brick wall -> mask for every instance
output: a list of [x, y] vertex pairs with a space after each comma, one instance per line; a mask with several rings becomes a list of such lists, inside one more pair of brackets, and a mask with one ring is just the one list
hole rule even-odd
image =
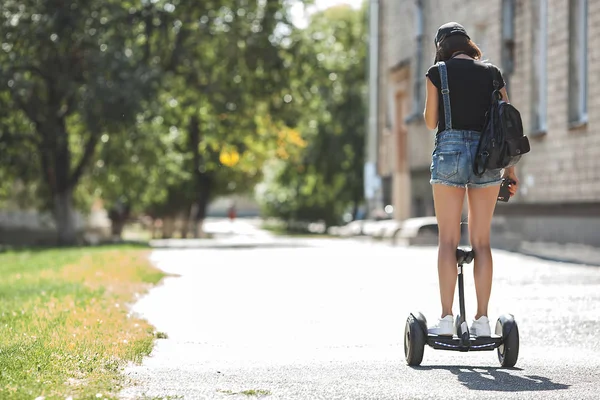
[[[536, 61], [532, 33], [537, 1], [517, 0], [515, 12], [515, 70], [511, 77], [510, 100], [521, 112], [526, 133], [530, 136], [532, 151], [517, 166], [522, 185], [520, 193], [512, 202], [540, 203], [594, 201], [600, 200], [600, 131], [600, 113], [596, 112], [600, 103], [600, 1], [588, 1], [588, 108], [589, 120], [586, 126], [575, 129], [568, 129], [568, 86], [569, 2], [561, 0], [548, 0], [547, 99], [547, 131], [545, 135], [534, 137], [531, 132], [534, 95], [531, 84]], [[413, 1], [382, 0], [385, 8], [383, 21], [386, 38], [384, 49], [387, 73], [401, 61], [409, 60], [411, 78], [409, 98], [413, 98], [414, 80], [432, 64], [434, 55], [433, 40], [437, 27], [446, 22], [453, 20], [463, 24], [475, 42], [481, 45], [485, 58], [501, 68], [501, 0], [488, 1], [464, 0], [425, 0], [425, 47], [422, 71], [416, 71], [415, 5]], [[422, 170], [430, 165], [433, 135], [419, 120], [408, 124], [409, 163], [412, 170]], [[387, 80], [381, 88], [386, 104], [382, 113], [394, 102], [393, 87]]]
[[[545, 135], [538, 137], [531, 137], [532, 152], [525, 157], [518, 167], [523, 183], [521, 192], [516, 200], [531, 203], [594, 201], [600, 200], [600, 139], [597, 132], [600, 122], [598, 113], [595, 112], [600, 104], [600, 95], [598, 81], [600, 70], [594, 63], [598, 60], [600, 40], [599, 34], [600, 10], [600, 2], [589, 0], [588, 17], [588, 104], [589, 121], [587, 125], [576, 129], [569, 129], [568, 112], [568, 101], [569, 13], [568, 2], [560, 0], [548, 0], [548, 43], [547, 66], [548, 129]], [[511, 100], [522, 112], [524, 125], [527, 130], [531, 125], [531, 91], [532, 61], [531, 34], [528, 22], [536, 2], [519, 1], [516, 27], [517, 45], [517, 67], [514, 74]]]
[[[600, 222], [600, 115], [597, 111], [600, 107], [600, 1], [588, 0], [588, 45], [587, 49], [588, 69], [588, 123], [577, 128], [569, 128], [569, 2], [562, 0], [547, 0], [547, 57], [546, 70], [547, 126], [545, 134], [535, 136], [533, 129], [533, 115], [537, 102], [533, 78], [539, 69], [534, 34], [539, 18], [539, 0], [515, 0], [515, 30], [514, 69], [510, 77], [509, 96], [512, 102], [521, 112], [526, 133], [530, 138], [532, 152], [522, 159], [517, 168], [521, 183], [521, 190], [509, 204], [499, 206], [496, 214], [505, 215], [526, 240], [543, 240], [561, 242], [578, 242], [600, 246], [600, 237], [592, 234]], [[425, 16], [425, 31], [422, 70], [417, 70], [416, 49], [416, 8], [415, 1], [379, 0], [384, 9], [382, 19], [382, 64], [379, 71], [384, 75], [380, 83], [382, 107], [380, 118], [391, 120], [391, 128], [388, 132], [386, 141], [379, 141], [387, 155], [384, 169], [398, 181], [402, 181], [394, 171], [397, 153], [395, 145], [397, 121], [393, 120], [395, 84], [390, 78], [394, 75], [392, 68], [400, 63], [409, 69], [408, 98], [413, 100], [414, 81], [425, 73], [434, 58], [433, 38], [438, 27], [447, 21], [456, 21], [464, 25], [471, 37], [483, 49], [484, 58], [502, 68], [502, 0], [424, 0]], [[408, 161], [411, 179], [409, 186], [413, 203], [418, 203], [417, 198], [430, 202], [430, 188], [416, 179], [426, 181], [433, 147], [433, 133], [426, 128], [422, 120], [417, 119], [407, 124], [408, 136]], [[581, 209], [581, 203], [590, 203], [589, 214], [575, 217], [568, 211]], [[560, 205], [558, 215], [553, 204]]]

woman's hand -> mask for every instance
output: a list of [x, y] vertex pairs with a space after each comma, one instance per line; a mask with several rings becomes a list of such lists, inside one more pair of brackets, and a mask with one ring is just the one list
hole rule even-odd
[[509, 185], [508, 190], [509, 188], [510, 195], [511, 197], [515, 195], [518, 189], [519, 181], [514, 167], [509, 167], [511, 168], [504, 169], [502, 176], [503, 179], [506, 178], [512, 181]]

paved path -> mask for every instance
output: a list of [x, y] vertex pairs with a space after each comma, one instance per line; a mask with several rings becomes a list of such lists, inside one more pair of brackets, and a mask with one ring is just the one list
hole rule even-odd
[[[395, 248], [383, 245], [339, 240], [288, 242], [280, 246], [204, 249], [162, 249], [154, 251], [152, 259], [162, 270], [179, 275], [168, 278], [135, 306], [135, 310], [168, 335], [168, 339], [158, 340], [154, 353], [141, 364], [126, 369], [132, 385], [121, 393], [125, 399], [163, 398], [210, 399], [264, 398], [269, 399], [444, 399], [452, 398], [501, 399], [600, 399], [600, 268], [556, 263], [496, 250], [496, 273], [490, 315], [491, 319], [508, 310], [516, 315], [521, 335], [521, 350], [516, 369], [499, 369], [495, 352], [457, 353], [426, 349], [422, 367], [412, 368], [405, 365], [403, 357], [403, 333], [406, 317], [411, 310], [422, 310], [431, 321], [439, 314], [435, 248]], [[472, 317], [474, 293], [471, 277], [467, 274], [467, 311]]]

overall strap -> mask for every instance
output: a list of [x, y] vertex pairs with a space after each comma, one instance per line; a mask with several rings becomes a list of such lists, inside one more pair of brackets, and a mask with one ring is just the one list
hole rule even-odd
[[437, 63], [439, 71], [441, 80], [441, 90], [444, 109], [445, 121], [445, 129], [448, 130], [452, 129], [451, 107], [450, 102], [448, 79], [446, 66], [445, 62], [441, 61]]

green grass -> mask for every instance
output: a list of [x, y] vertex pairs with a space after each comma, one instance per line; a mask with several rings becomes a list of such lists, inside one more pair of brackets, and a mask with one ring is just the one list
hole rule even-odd
[[241, 395], [239, 394], [245, 395], [251, 397], [255, 397], [266, 396], [271, 395], [271, 392], [266, 390], [256, 390], [253, 389], [249, 390], [245, 390], [240, 392], [236, 392], [229, 390], [217, 390], [217, 392], [230, 395]]
[[168, 335], [164, 332], [159, 331], [155, 332], [155, 337], [158, 339], [167, 339], [168, 337]]
[[140, 294], [162, 279], [163, 273], [152, 267], [147, 258], [148, 250], [129, 246], [104, 246], [99, 248], [31, 250], [0, 253], [0, 390], [0, 399], [33, 399], [42, 396], [46, 399], [64, 399], [70, 396], [74, 399], [116, 398], [122, 383], [121, 369], [130, 361], [139, 362], [152, 350], [155, 333], [148, 323], [129, 315], [127, 305], [135, 300], [135, 293]]
[[272, 394], [268, 391], [264, 390], [246, 390], [241, 392], [241, 394], [243, 394], [247, 396], [264, 396]]

